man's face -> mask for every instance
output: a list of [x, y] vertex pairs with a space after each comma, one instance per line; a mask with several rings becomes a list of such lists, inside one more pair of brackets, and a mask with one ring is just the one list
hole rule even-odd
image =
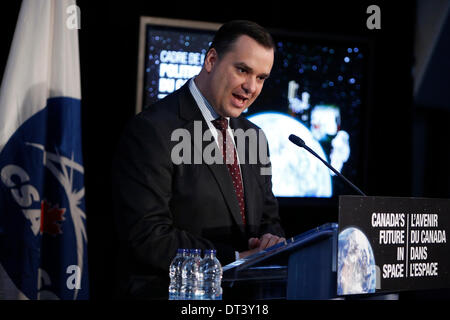
[[274, 56], [274, 50], [270, 48], [266, 48], [262, 46], [253, 39], [243, 34], [235, 41], [230, 50], [220, 57], [214, 49], [210, 50], [205, 59], [205, 67], [210, 75], [210, 80], [206, 97], [215, 109], [218, 114], [225, 117], [237, 117], [255, 101], [262, 89], [265, 80], [269, 75], [273, 64]]

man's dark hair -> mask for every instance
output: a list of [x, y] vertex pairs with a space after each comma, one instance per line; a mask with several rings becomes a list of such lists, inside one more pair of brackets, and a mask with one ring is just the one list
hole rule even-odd
[[208, 51], [213, 48], [216, 50], [219, 56], [224, 55], [232, 48], [232, 46], [239, 36], [246, 35], [250, 37], [265, 48], [274, 49], [275, 51], [275, 45], [272, 37], [268, 31], [261, 26], [254, 22], [245, 20], [233, 20], [222, 25], [216, 33]]

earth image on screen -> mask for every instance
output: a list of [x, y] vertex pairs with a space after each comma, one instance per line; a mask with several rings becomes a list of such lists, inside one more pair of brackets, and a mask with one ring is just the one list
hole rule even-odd
[[374, 253], [368, 239], [362, 231], [353, 227], [349, 227], [340, 232], [338, 239], [338, 261], [337, 284], [337, 295], [374, 293], [376, 289], [376, 269]]
[[329, 161], [321, 145], [313, 136], [311, 132], [306, 126], [296, 119], [286, 114], [275, 112], [262, 112], [249, 116], [248, 119], [261, 128], [264, 132], [267, 138], [269, 146], [270, 157], [272, 168], [272, 182], [273, 186], [272, 190], [275, 196], [284, 197], [332, 197], [332, 177], [328, 168], [316, 158], [308, 152], [290, 142], [288, 138], [290, 134], [296, 135], [303, 139], [307, 145], [326, 161]]

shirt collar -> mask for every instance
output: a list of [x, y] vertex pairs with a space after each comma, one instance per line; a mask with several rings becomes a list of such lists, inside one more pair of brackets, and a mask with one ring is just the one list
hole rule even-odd
[[[220, 116], [211, 105], [206, 98], [205, 98], [196, 85], [194, 81], [195, 77], [190, 79], [189, 84], [189, 88], [191, 92], [191, 93], [196, 101], [198, 106], [202, 113], [202, 114], [207, 122], [210, 122], [220, 117]], [[228, 121], [229, 123], [230, 118], [231, 117], [225, 117]]]

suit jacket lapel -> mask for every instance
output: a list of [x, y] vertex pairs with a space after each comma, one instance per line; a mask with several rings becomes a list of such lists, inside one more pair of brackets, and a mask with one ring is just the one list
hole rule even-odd
[[194, 99], [190, 93], [187, 83], [180, 91], [180, 97], [179, 99], [180, 107], [179, 111], [180, 117], [186, 121], [184, 128], [188, 130], [191, 136], [193, 159], [195, 160], [199, 160], [210, 169], [221, 191], [227, 205], [234, 219], [239, 226], [242, 232], [244, 232], [244, 228], [243, 226], [237, 199], [229, 172], [226, 165], [214, 163], [210, 164], [205, 163], [203, 157], [203, 150], [209, 145], [214, 142], [213, 138], [209, 141], [203, 141], [204, 132], [209, 129], [209, 128]]

